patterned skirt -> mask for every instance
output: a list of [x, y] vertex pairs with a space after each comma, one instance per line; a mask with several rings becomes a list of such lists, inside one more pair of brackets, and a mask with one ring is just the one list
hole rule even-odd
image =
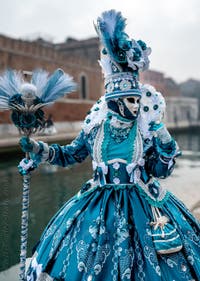
[[134, 185], [121, 188], [107, 185], [107, 186], [96, 188], [91, 192], [85, 192], [70, 199], [57, 213], [50, 221], [41, 237], [27, 272], [27, 281], [47, 281], [51, 280], [74, 281], [126, 281], [130, 280], [141, 281], [193, 281], [200, 280], [200, 227], [198, 223], [182, 202], [181, 202], [171, 193], [161, 207], [162, 211], [170, 220], [173, 223], [182, 239], [183, 246], [182, 250], [176, 253], [162, 255], [157, 253], [152, 238], [149, 234], [150, 228], [150, 223], [153, 219], [151, 206], [145, 198]]

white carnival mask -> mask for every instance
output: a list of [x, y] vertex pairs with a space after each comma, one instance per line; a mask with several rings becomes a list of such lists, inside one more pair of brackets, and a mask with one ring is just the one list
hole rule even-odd
[[124, 103], [128, 109], [133, 115], [133, 116], [137, 116], [140, 105], [140, 97], [138, 96], [133, 96], [129, 97], [123, 98]]

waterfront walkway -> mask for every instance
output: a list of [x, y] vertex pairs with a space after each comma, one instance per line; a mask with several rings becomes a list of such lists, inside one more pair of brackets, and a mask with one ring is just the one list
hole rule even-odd
[[[34, 139], [44, 141], [50, 143], [57, 141], [65, 141], [73, 139], [77, 136], [77, 132], [70, 132], [66, 133], [60, 132], [61, 133], [57, 133], [54, 135], [38, 135], [34, 136]], [[0, 152], [2, 147], [3, 149], [14, 147], [18, 147], [19, 145], [19, 141], [21, 137], [22, 136], [14, 136], [9, 135], [5, 136], [1, 136], [0, 141]]]
[[[40, 140], [49, 143], [59, 142], [64, 143], [65, 141], [68, 142], [76, 137], [81, 129], [82, 123], [81, 121], [77, 121], [75, 122], [57, 122], [55, 123], [55, 127], [57, 131], [56, 133], [51, 135], [43, 134], [34, 135], [33, 138], [36, 140]], [[0, 125], [0, 153], [7, 151], [9, 151], [9, 149], [15, 149], [19, 148], [19, 141], [20, 137], [19, 133], [14, 125], [8, 124], [1, 125], [3, 124]], [[168, 129], [176, 131], [181, 130], [186, 130], [189, 128], [188, 123], [181, 122], [178, 127], [174, 125], [176, 124], [170, 123], [167, 124]], [[190, 129], [193, 127], [200, 128], [200, 121], [195, 123], [194, 123], [192, 127], [190, 127]]]
[[[83, 122], [62, 122], [60, 123], [56, 123], [56, 133], [48, 135], [42, 133], [34, 135], [33, 134], [33, 138], [36, 140], [40, 140], [48, 143], [61, 142], [61, 143], [68, 142], [76, 137], [81, 129], [82, 123]], [[3, 153], [10, 150], [10, 149], [14, 150], [19, 149], [19, 141], [21, 137], [14, 125], [8, 125], [1, 129], [1, 125], [0, 128], [0, 153]]]

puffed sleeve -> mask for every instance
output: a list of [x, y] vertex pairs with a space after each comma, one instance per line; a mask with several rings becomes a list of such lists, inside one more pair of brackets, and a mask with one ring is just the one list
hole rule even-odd
[[149, 176], [153, 176], [159, 178], [165, 178], [169, 176], [172, 172], [175, 164], [175, 158], [181, 155], [181, 153], [175, 140], [173, 139], [169, 142], [165, 144], [162, 143], [158, 138], [154, 137], [153, 140], [153, 145], [146, 151], [145, 160], [145, 169], [147, 173]]
[[64, 167], [73, 164], [77, 162], [79, 163], [83, 161], [88, 155], [89, 153], [86, 147], [85, 142], [85, 136], [83, 130], [82, 130], [78, 136], [73, 140], [71, 144], [66, 145], [62, 146], [58, 144], [52, 144], [50, 147], [49, 159], [48, 162], [53, 165], [58, 165]]

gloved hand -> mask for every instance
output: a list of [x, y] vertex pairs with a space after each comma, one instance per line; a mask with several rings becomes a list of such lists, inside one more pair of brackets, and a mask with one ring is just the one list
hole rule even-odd
[[34, 140], [34, 139], [23, 136], [20, 140], [20, 142], [19, 142], [23, 152], [32, 152], [36, 154], [39, 152], [40, 148], [39, 143]]
[[37, 165], [48, 160], [49, 154], [49, 148], [48, 144], [45, 143], [40, 141], [38, 142], [31, 138], [30, 139], [27, 137], [22, 137], [19, 142], [21, 147], [24, 152], [29, 152], [30, 154], [30, 158], [35, 161], [36, 165]]
[[155, 132], [155, 134], [154, 135], [159, 138], [162, 143], [164, 144], [168, 143], [172, 140], [171, 136], [168, 131], [165, 125], [161, 122], [157, 124], [158, 123], [152, 122], [150, 123], [149, 124], [149, 131]]
[[36, 167], [37, 169], [37, 165], [35, 161], [31, 159], [23, 158], [25, 159], [22, 159], [18, 166], [18, 170], [21, 175], [26, 175], [30, 172], [34, 170]]

